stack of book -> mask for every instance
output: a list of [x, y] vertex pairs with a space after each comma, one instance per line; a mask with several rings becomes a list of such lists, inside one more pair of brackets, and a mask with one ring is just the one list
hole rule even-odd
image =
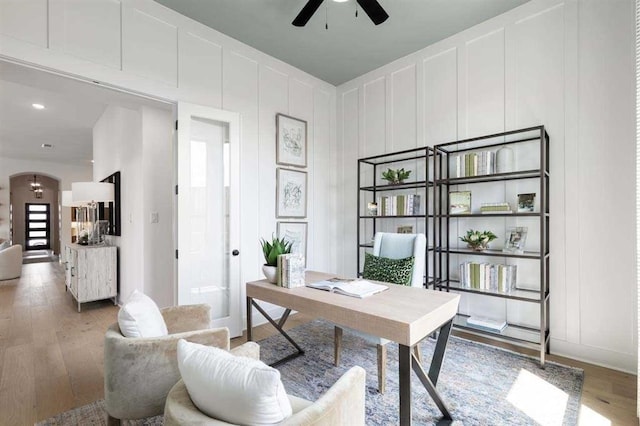
[[296, 288], [305, 286], [305, 258], [300, 254], [286, 254], [284, 255], [279, 255], [277, 259], [277, 285], [286, 288]]
[[504, 202], [502, 203], [482, 203], [480, 210], [482, 214], [496, 214], [513, 213], [513, 212], [509, 203]]
[[460, 285], [464, 288], [487, 290], [503, 293], [507, 293], [514, 289], [516, 284], [517, 265], [495, 264], [471, 262], [465, 262], [460, 265]]
[[408, 195], [385, 196], [381, 196], [377, 197], [377, 214], [380, 216], [411, 216], [420, 214], [420, 195], [416, 194], [406, 194]]
[[455, 165], [456, 177], [468, 177], [484, 175], [489, 175], [495, 173], [496, 166], [495, 165], [495, 152], [491, 151], [479, 151], [481, 152], [476, 152], [457, 155], [455, 158]]

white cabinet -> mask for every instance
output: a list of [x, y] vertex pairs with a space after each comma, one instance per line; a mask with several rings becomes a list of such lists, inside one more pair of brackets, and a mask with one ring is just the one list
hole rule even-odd
[[65, 245], [65, 281], [67, 289], [77, 301], [79, 313], [81, 308], [81, 303], [112, 298], [115, 305], [117, 301], [117, 246], [83, 246], [75, 244]]

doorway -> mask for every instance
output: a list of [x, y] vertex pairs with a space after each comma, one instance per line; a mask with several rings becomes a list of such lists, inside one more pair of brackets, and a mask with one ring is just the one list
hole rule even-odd
[[25, 250], [49, 250], [51, 247], [51, 216], [49, 203], [25, 203]]

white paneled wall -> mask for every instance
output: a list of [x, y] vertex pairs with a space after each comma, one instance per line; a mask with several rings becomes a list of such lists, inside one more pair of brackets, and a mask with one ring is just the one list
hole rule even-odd
[[[308, 121], [308, 177], [309, 181], [308, 230], [308, 266], [328, 270], [336, 270], [337, 210], [337, 174], [333, 169], [336, 161], [335, 134], [336, 112], [335, 87], [149, 0], [0, 0], [0, 56], [33, 64], [63, 73], [171, 101], [184, 101], [241, 113], [241, 246], [242, 282], [262, 278], [260, 267], [263, 261], [258, 239], [276, 233], [275, 200], [275, 116], [279, 111]], [[153, 195], [144, 198], [144, 211], [166, 211], [167, 188], [153, 188]], [[158, 255], [135, 255], [147, 263], [166, 258], [175, 248], [171, 241], [155, 246]], [[143, 152], [140, 166], [145, 165], [145, 176], [172, 173], [164, 164], [157, 164], [162, 170], [154, 171], [153, 155]], [[166, 304], [167, 288], [150, 291]], [[141, 213], [131, 217], [133, 227], [149, 218]], [[137, 206], [124, 204], [142, 199], [142, 193], [136, 198], [123, 201], [124, 212]], [[128, 244], [123, 236], [128, 252], [143, 249], [141, 244]], [[136, 273], [122, 278], [135, 281], [140, 275]], [[139, 288], [139, 283], [130, 282], [125, 288]], [[152, 265], [144, 265], [141, 270], [151, 271]], [[100, 158], [96, 157], [96, 166], [100, 167]]]
[[[633, 234], [634, 139], [633, 99], [633, 1], [627, 0], [600, 2], [573, 0], [536, 0], [337, 87], [338, 162], [343, 184], [338, 201], [343, 220], [339, 225], [344, 243], [339, 256], [340, 273], [351, 275], [356, 273], [356, 214], [357, 158], [541, 124], [546, 125], [550, 135], [551, 275], [551, 351], [633, 372], [637, 368], [636, 297]], [[506, 308], [510, 319], [525, 324], [537, 322], [538, 308], [507, 306], [504, 302], [466, 295], [462, 307], [472, 312], [482, 304], [498, 313]], [[489, 226], [479, 222], [458, 221], [461, 228]], [[504, 186], [505, 194], [524, 189]]]

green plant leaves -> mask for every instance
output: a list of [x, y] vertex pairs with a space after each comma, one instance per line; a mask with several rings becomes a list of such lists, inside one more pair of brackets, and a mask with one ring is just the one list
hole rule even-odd
[[293, 243], [287, 241], [283, 238], [280, 239], [272, 235], [272, 241], [270, 242], [265, 240], [261, 238], [260, 241], [262, 248], [266, 264], [270, 266], [277, 266], [277, 258], [279, 255], [286, 254], [290, 253], [292, 248]]

